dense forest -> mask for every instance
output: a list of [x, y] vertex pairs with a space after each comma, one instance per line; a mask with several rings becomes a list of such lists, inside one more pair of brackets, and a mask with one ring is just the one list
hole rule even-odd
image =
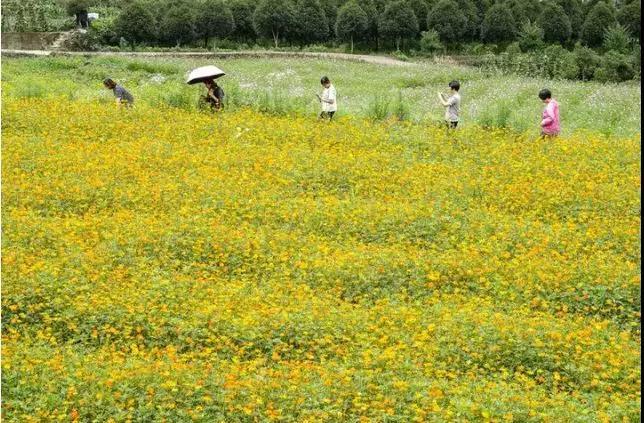
[[494, 62], [501, 67], [514, 66], [533, 73], [532, 62], [547, 53], [563, 64], [555, 65], [557, 76], [590, 79], [603, 60], [611, 66], [600, 79], [611, 80], [629, 79], [639, 73], [641, 28], [639, 0], [604, 1], [600, 0], [407, 0], [177, 0], [168, 1], [136, 0], [105, 1], [65, 0], [19, 2], [11, 0], [2, 2], [3, 31], [46, 31], [66, 29], [75, 26], [73, 16], [81, 12], [97, 12], [101, 17], [92, 23], [89, 33], [76, 41], [79, 49], [96, 49], [100, 46], [117, 46], [123, 48], [176, 47], [225, 48], [249, 48], [256, 46], [279, 48], [342, 48], [347, 51], [393, 51], [426, 54], [465, 54], [474, 55], [506, 53], [514, 56], [524, 54], [523, 61], [497, 57]]

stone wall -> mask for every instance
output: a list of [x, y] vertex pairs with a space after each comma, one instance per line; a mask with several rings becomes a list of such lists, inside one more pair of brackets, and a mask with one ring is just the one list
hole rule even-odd
[[4, 32], [0, 35], [2, 49], [15, 50], [47, 50], [62, 33], [63, 32]]

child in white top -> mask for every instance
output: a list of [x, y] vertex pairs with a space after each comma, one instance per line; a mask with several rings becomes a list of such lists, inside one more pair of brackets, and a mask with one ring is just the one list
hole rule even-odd
[[318, 95], [322, 110], [319, 116], [320, 119], [327, 119], [331, 120], [333, 116], [337, 110], [336, 89], [331, 83], [328, 77], [325, 76], [321, 78], [321, 84], [323, 85], [324, 89], [321, 96]]

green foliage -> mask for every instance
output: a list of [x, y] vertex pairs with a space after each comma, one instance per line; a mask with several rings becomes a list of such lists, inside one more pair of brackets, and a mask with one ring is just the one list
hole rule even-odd
[[63, 46], [65, 50], [76, 51], [95, 51], [99, 49], [100, 45], [100, 35], [91, 29], [85, 32], [76, 31], [70, 35], [68, 39], [65, 41]]
[[350, 1], [340, 8], [337, 17], [335, 29], [335, 33], [340, 40], [350, 40], [351, 44], [351, 51], [353, 54], [354, 41], [364, 37], [369, 27], [369, 18], [362, 8], [354, 1]]
[[605, 31], [616, 22], [615, 15], [613, 8], [602, 1], [600, 1], [592, 8], [587, 16], [582, 28], [581, 39], [585, 44], [591, 47], [597, 47], [602, 44]]
[[141, 0], [136, 0], [131, 3], [127, 4], [119, 15], [115, 23], [115, 30], [119, 37], [125, 38], [133, 45], [136, 43], [144, 42], [155, 39], [156, 35], [156, 22], [155, 17], [149, 8], [148, 3]]
[[431, 10], [428, 16], [428, 28], [432, 29], [438, 34], [441, 41], [446, 42], [454, 42], [460, 39], [465, 33], [467, 29], [467, 19], [460, 9], [457, 3], [453, 0], [440, 0]]
[[569, 19], [564, 10], [559, 4], [552, 2], [544, 3], [543, 9], [538, 22], [544, 33], [544, 41], [551, 43], [564, 43], [570, 39], [572, 32], [570, 19]]
[[29, 30], [29, 25], [27, 20], [24, 6], [22, 4], [18, 6], [16, 13], [16, 21], [14, 25], [14, 31], [19, 32], [25, 32]]
[[584, 22], [584, 14], [582, 5], [581, 0], [554, 0], [562, 9], [565, 13], [570, 22], [571, 32], [571, 37], [575, 38], [579, 37], [580, 32]]
[[512, 56], [515, 56], [521, 54], [522, 52], [519, 42], [513, 42], [508, 45], [506, 49], [506, 53]]
[[630, 31], [631, 35], [637, 37], [641, 39], [641, 0], [634, 0], [627, 4], [622, 6], [618, 11], [617, 16], [617, 20]]
[[417, 19], [408, 3], [402, 0], [398, 0], [388, 4], [385, 9], [381, 17], [379, 26], [380, 32], [383, 36], [396, 41], [397, 50], [400, 50], [400, 43], [401, 39], [414, 37], [418, 32], [418, 23]]
[[619, 24], [614, 24], [609, 27], [604, 34], [603, 46], [606, 51], [615, 51], [619, 53], [626, 54], [631, 50], [631, 38], [626, 28]]
[[301, 44], [308, 44], [325, 40], [327, 39], [329, 32], [329, 27], [326, 15], [318, 0], [298, 0], [295, 7], [295, 35]]
[[579, 72], [575, 54], [565, 49], [559, 45], [552, 45], [543, 50], [543, 63], [546, 73], [549, 78], [560, 79], [576, 79]]
[[235, 28], [235, 23], [233, 14], [227, 3], [221, 0], [202, 0], [197, 7], [197, 17], [195, 21], [195, 32], [196, 36], [204, 39], [205, 45], [208, 46], [208, 41], [211, 37], [224, 38], [231, 34]]
[[429, 12], [429, 8], [425, 0], [409, 0], [409, 4], [413, 11], [417, 19], [419, 26], [419, 31], [427, 31], [427, 17]]
[[504, 4], [511, 12], [513, 17], [516, 24], [519, 28], [524, 24], [530, 20], [530, 19], [526, 10], [526, 3], [522, 0], [506, 0]]
[[601, 60], [600, 56], [593, 50], [578, 43], [577, 43], [573, 52], [575, 55], [576, 61], [579, 71], [579, 78], [585, 81], [593, 79], [595, 71], [599, 67]]
[[544, 31], [540, 26], [535, 23], [528, 21], [523, 25], [519, 34], [518, 41], [520, 49], [524, 52], [528, 52], [538, 50], [542, 48], [544, 43]]
[[37, 5], [35, 13], [36, 13], [35, 20], [35, 30], [45, 32], [49, 31], [49, 24], [46, 15], [45, 8], [41, 6]]
[[271, 38], [277, 48], [281, 39], [287, 32], [291, 28], [295, 25], [295, 11], [289, 0], [262, 0], [255, 11], [253, 17], [253, 23], [256, 33], [261, 36]]
[[444, 47], [440, 40], [440, 36], [436, 30], [430, 29], [431, 30], [425, 31], [421, 34], [420, 44], [422, 52], [427, 53], [432, 55], [443, 51]]
[[614, 51], [609, 51], [602, 57], [600, 67], [595, 72], [595, 79], [601, 82], [618, 81], [626, 81], [635, 78], [635, 71], [632, 62], [628, 56]]
[[455, 0], [458, 6], [460, 11], [466, 19], [464, 35], [464, 40], [478, 40], [480, 32], [481, 20], [475, 3], [471, 0]]
[[517, 30], [514, 18], [509, 10], [505, 6], [503, 3], [497, 3], [489, 9], [485, 15], [481, 28], [481, 36], [482, 40], [490, 42], [498, 42], [511, 41], [515, 39]]
[[196, 16], [195, 12], [188, 3], [183, 1], [170, 7], [169, 10], [165, 11], [160, 23], [160, 30], [159, 34], [162, 41], [179, 46], [179, 45], [187, 43], [195, 39], [196, 34], [195, 30]]
[[230, 9], [232, 13], [235, 26], [233, 34], [237, 38], [246, 40], [255, 38], [255, 31], [253, 25], [253, 14], [255, 10], [255, 2], [252, 0], [236, 0], [230, 3]]
[[74, 15], [81, 12], [87, 12], [90, 5], [90, 2], [87, 0], [65, 0], [65, 9], [68, 15]]

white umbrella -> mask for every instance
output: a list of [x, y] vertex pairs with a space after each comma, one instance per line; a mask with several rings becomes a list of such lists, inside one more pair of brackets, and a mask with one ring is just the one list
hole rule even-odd
[[223, 71], [215, 66], [210, 65], [197, 68], [191, 71], [186, 82], [189, 84], [194, 84], [206, 81], [207, 80], [216, 79], [226, 74]]

